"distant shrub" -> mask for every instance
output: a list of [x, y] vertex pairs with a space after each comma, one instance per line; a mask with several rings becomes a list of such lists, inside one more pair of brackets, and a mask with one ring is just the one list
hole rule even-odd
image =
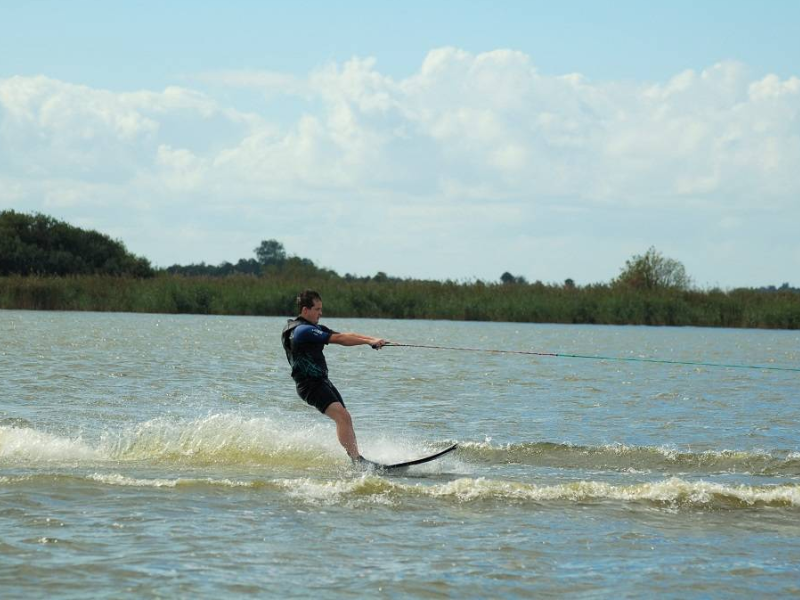
[[140, 278], [153, 277], [155, 272], [147, 259], [131, 255], [122, 243], [96, 231], [82, 229], [41, 214], [30, 215], [8, 210], [0, 213], [0, 275], [55, 275], [59, 276], [76, 275], [102, 275], [125, 276]]

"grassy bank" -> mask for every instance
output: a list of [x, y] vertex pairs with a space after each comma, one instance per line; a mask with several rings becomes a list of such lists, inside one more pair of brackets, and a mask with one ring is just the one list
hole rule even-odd
[[574, 288], [536, 284], [502, 284], [419, 281], [350, 281], [339, 278], [312, 279], [287, 276], [262, 277], [236, 276], [220, 278], [161, 275], [151, 279], [140, 279], [97, 276], [63, 277], [0, 277], [0, 309], [63, 310], [277, 316], [295, 314], [294, 298], [299, 290], [307, 287], [318, 290], [325, 300], [326, 316], [531, 322], [660, 325], [799, 329], [800, 325], [800, 298], [797, 294], [754, 290], [718, 291], [640, 291], [603, 285]]

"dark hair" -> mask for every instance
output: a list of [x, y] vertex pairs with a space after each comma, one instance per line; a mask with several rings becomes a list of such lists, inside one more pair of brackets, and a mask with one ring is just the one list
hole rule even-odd
[[312, 308], [316, 300], [322, 300], [318, 292], [311, 290], [304, 290], [298, 295], [296, 299], [298, 308], [302, 313], [302, 308]]

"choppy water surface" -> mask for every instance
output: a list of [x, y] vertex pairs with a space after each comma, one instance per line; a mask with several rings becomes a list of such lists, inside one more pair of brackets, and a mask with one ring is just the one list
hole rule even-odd
[[[3, 597], [195, 597], [202, 596], [445, 597], [743, 597], [800, 594], [800, 373], [400, 348], [328, 347], [331, 374], [354, 416], [363, 455], [375, 460], [398, 461], [459, 442], [458, 453], [398, 476], [355, 473], [335, 439], [333, 424], [297, 399], [278, 340], [284, 319], [0, 311], [0, 589]], [[743, 364], [800, 366], [800, 334], [793, 332], [326, 319], [327, 325], [409, 343]]]

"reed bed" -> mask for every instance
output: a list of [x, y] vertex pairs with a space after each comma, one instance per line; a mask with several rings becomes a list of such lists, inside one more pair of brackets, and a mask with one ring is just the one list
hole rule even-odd
[[572, 288], [557, 285], [405, 280], [351, 280], [329, 276], [311, 277], [278, 274], [263, 276], [195, 277], [162, 274], [148, 279], [101, 276], [52, 277], [20, 276], [0, 277], [0, 309], [11, 309], [275, 316], [295, 314], [294, 297], [303, 288], [318, 290], [325, 300], [325, 315], [332, 317], [347, 317], [553, 323], [579, 323], [800, 329], [800, 295], [792, 292], [774, 292], [748, 289], [728, 291], [682, 291], [672, 290], [644, 291], [603, 284]]

